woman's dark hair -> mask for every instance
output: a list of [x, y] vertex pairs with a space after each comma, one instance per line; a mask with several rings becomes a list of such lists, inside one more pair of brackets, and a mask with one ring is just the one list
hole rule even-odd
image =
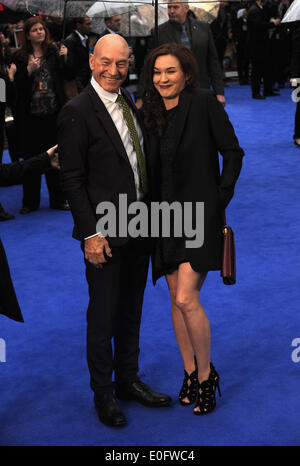
[[145, 65], [145, 72], [146, 76], [143, 97], [143, 106], [145, 126], [151, 130], [156, 135], [161, 136], [163, 132], [165, 124], [165, 107], [161, 96], [155, 88], [153, 82], [154, 66], [158, 57], [165, 55], [171, 55], [176, 57], [180, 64], [182, 70], [186, 76], [189, 76], [186, 83], [186, 87], [190, 87], [194, 88], [199, 86], [198, 79], [198, 65], [191, 51], [182, 45], [174, 43], [165, 43], [152, 50], [147, 57]]
[[37, 24], [41, 24], [43, 27], [45, 31], [45, 39], [42, 45], [43, 56], [47, 53], [48, 47], [52, 42], [50, 39], [50, 34], [48, 29], [46, 25], [42, 19], [40, 17], [36, 16], [37, 17], [32, 17], [26, 20], [23, 27], [22, 40], [22, 46], [20, 50], [20, 51], [23, 55], [28, 56], [33, 53], [33, 48], [31, 42], [27, 36], [32, 28], [34, 26]]

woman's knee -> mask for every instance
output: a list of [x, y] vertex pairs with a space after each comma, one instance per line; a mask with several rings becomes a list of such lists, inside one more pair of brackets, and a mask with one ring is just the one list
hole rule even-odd
[[190, 294], [177, 292], [176, 295], [175, 300], [176, 306], [180, 309], [182, 313], [186, 314], [193, 311], [199, 304], [199, 301], [194, 296]]

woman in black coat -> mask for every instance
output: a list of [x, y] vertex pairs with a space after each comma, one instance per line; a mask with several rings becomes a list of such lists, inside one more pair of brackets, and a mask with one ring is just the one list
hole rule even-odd
[[[292, 34], [292, 48], [291, 65], [291, 69], [290, 73], [292, 77], [291, 77], [290, 81], [292, 86], [296, 88], [299, 86], [299, 80], [297, 83], [296, 79], [300, 77], [300, 28], [298, 24], [296, 28]], [[295, 145], [300, 147], [300, 107], [299, 92], [297, 89], [295, 98], [296, 96], [297, 103], [294, 121], [294, 134], [293, 136]]]
[[[175, 44], [165, 44], [151, 51], [147, 61], [147, 79], [143, 101], [144, 122], [149, 131], [150, 163], [150, 181], [152, 201], [179, 202], [184, 213], [186, 202], [193, 206], [192, 214], [184, 220], [183, 230], [186, 232], [196, 225], [195, 235], [203, 226], [204, 234], [204, 245], [187, 244], [187, 233], [179, 237], [171, 236], [167, 238], [161, 237], [154, 241], [152, 258], [153, 278], [154, 282], [162, 275], [166, 276], [171, 298], [172, 317], [176, 336], [184, 363], [184, 381], [179, 396], [181, 403], [187, 405], [197, 402], [193, 413], [198, 415], [208, 413], [215, 408], [215, 391], [219, 384], [219, 376], [210, 360], [210, 332], [208, 319], [199, 301], [201, 287], [209, 270], [220, 270], [222, 238], [221, 211], [226, 208], [232, 197], [242, 164], [243, 151], [240, 147], [232, 126], [224, 109], [211, 91], [197, 88], [197, 65], [191, 52], [183, 46]], [[204, 225], [197, 223], [197, 203], [204, 203]], [[218, 152], [223, 156], [223, 168], [220, 176]]]
[[[2, 187], [14, 185], [22, 183], [24, 176], [31, 174], [40, 174], [51, 167], [55, 169], [58, 168], [58, 162], [57, 155], [55, 155], [56, 145], [46, 152], [26, 160], [9, 164], [0, 164], [0, 186]], [[23, 318], [15, 292], [11, 277], [5, 251], [1, 239], [0, 240], [0, 314], [3, 314], [12, 319], [20, 322], [24, 322]]]
[[[67, 49], [62, 45], [59, 51], [49, 38], [49, 32], [40, 17], [32, 17], [26, 21], [23, 30], [23, 44], [21, 49], [14, 54], [13, 60], [17, 67], [14, 79], [16, 91], [16, 100], [13, 110], [18, 138], [18, 153], [25, 159], [43, 151], [56, 144], [56, 122], [58, 113], [65, 102], [64, 85], [64, 79], [71, 79], [72, 69], [68, 61]], [[23, 188], [23, 206], [20, 213], [25, 214], [38, 209], [40, 201], [40, 195], [41, 175], [30, 175], [24, 179]], [[50, 169], [45, 174], [49, 193], [50, 207], [56, 209], [68, 209], [60, 184], [59, 174]]]

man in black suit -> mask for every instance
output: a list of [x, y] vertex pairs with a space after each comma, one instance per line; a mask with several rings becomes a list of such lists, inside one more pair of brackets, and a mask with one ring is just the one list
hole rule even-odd
[[[58, 159], [55, 153], [57, 146], [50, 149], [46, 152], [37, 156], [21, 161], [8, 164], [0, 164], [0, 186], [2, 187], [21, 184], [25, 175], [33, 171], [41, 172], [51, 167], [58, 168]], [[0, 283], [0, 313], [15, 321], [24, 322], [11, 277], [5, 251], [1, 239], [0, 240], [0, 274], [1, 278]]]
[[[112, 372], [115, 372], [116, 396], [121, 399], [132, 399], [148, 406], [167, 406], [171, 400], [168, 396], [154, 392], [138, 379], [139, 333], [143, 296], [147, 278], [149, 253], [145, 238], [130, 238], [129, 235], [104, 237], [96, 226], [100, 216], [96, 213], [98, 205], [107, 200], [116, 208], [116, 219], [126, 211], [119, 208], [119, 194], [127, 194], [128, 204], [140, 199], [146, 201], [147, 185], [145, 166], [143, 126], [136, 109], [126, 91], [119, 89], [128, 72], [130, 51], [125, 39], [117, 34], [107, 34], [98, 41], [89, 59], [93, 79], [84, 91], [65, 105], [59, 117], [58, 138], [63, 188], [69, 201], [74, 221], [73, 237], [81, 241], [84, 254], [90, 298], [87, 314], [87, 357], [90, 374], [90, 384], [94, 394], [95, 407], [102, 422], [111, 426], [121, 426], [127, 422], [113, 394]], [[134, 123], [127, 126], [125, 116], [129, 110]], [[112, 347], [112, 338], [114, 345], [114, 353]]]
[[[188, 15], [189, 5], [177, 0], [170, 0], [168, 7], [168, 12], [169, 20], [158, 27], [158, 42], [156, 41], [155, 30], [151, 30], [151, 37], [149, 41], [149, 51], [159, 45], [169, 42], [175, 42], [186, 46], [193, 52], [198, 64], [199, 80], [201, 88], [209, 89], [211, 86], [220, 102], [225, 105], [223, 73], [219, 61], [215, 45], [209, 23], [207, 23], [193, 18]], [[144, 77], [142, 73], [139, 85], [139, 97], [142, 96]], [[141, 100], [137, 99], [137, 106], [141, 106]]]
[[[269, 71], [273, 68], [270, 65], [270, 43], [269, 34], [270, 30], [276, 26], [280, 21], [279, 19], [269, 18], [264, 8], [264, 0], [257, 0], [249, 9], [247, 17], [248, 33], [248, 40], [249, 54], [252, 66], [251, 82], [252, 96], [255, 99], [263, 99], [269, 96], [276, 95], [272, 89], [272, 78]], [[261, 82], [263, 78], [264, 92], [263, 97], [260, 93]]]
[[65, 39], [64, 43], [68, 49], [69, 60], [73, 67], [75, 72], [75, 79], [77, 86], [78, 92], [81, 92], [88, 83], [90, 79], [91, 74], [89, 64], [89, 33], [91, 32], [92, 24], [91, 19], [87, 17], [83, 18], [75, 18], [75, 28], [73, 32]]

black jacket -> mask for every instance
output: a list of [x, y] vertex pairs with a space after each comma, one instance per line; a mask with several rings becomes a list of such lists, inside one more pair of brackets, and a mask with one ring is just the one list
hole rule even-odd
[[[60, 159], [62, 185], [72, 213], [74, 221], [73, 237], [81, 241], [86, 238], [96, 233], [96, 225], [100, 216], [96, 214], [97, 205], [101, 202], [108, 201], [115, 205], [118, 220], [119, 194], [127, 194], [128, 203], [136, 201], [136, 192], [133, 171], [123, 144], [118, 132], [105, 106], [90, 83], [80, 94], [67, 103], [61, 111], [58, 118], [58, 139]], [[128, 104], [139, 120], [143, 129], [139, 114], [128, 93], [123, 88], [122, 93]], [[116, 246], [126, 243], [129, 238], [111, 238], [111, 244]]]
[[78, 92], [80, 92], [86, 87], [89, 82], [91, 76], [91, 72], [89, 64], [89, 51], [88, 40], [86, 48], [84, 47], [78, 34], [74, 30], [64, 41], [64, 43], [68, 49], [68, 53], [70, 61], [73, 71], [73, 76], [75, 79], [77, 86]]
[[[23, 318], [13, 285], [5, 252], [1, 239], [0, 240], [0, 274], [1, 278], [0, 283], [0, 314], [3, 314], [12, 319], [20, 322], [24, 322]], [[0, 186], [9, 186], [22, 183], [23, 178], [25, 174], [32, 171], [36, 171], [40, 172], [50, 167], [50, 160], [48, 154], [45, 153], [38, 156], [19, 162], [8, 164], [0, 164]]]
[[[195, 206], [195, 202], [204, 202], [204, 243], [202, 247], [186, 249], [187, 258], [195, 271], [202, 272], [221, 269], [221, 246], [222, 242], [221, 212], [229, 203], [234, 193], [234, 188], [240, 172], [244, 153], [239, 144], [227, 114], [222, 105], [210, 90], [194, 89], [187, 88], [181, 93], [175, 119], [175, 131], [173, 169], [172, 177], [174, 196], [173, 200], [181, 203], [190, 202]], [[160, 201], [160, 184], [159, 139], [149, 132], [149, 161], [151, 176], [151, 200]], [[223, 156], [223, 167], [220, 175], [218, 152]]]
[[255, 3], [249, 8], [247, 17], [248, 35], [248, 44], [249, 50], [251, 55], [257, 57], [264, 57], [268, 53], [269, 47], [269, 30], [275, 27], [274, 23], [270, 22], [269, 16], [267, 12]]

